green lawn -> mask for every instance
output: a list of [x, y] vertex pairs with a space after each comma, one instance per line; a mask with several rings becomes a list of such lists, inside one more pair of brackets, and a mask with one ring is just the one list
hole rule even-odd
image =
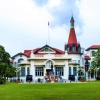
[[24, 84], [12, 83], [8, 83], [4, 85], [0, 85], [0, 100], [100, 100], [100, 83], [99, 81], [97, 82], [81, 83], [48, 83], [32, 84]]

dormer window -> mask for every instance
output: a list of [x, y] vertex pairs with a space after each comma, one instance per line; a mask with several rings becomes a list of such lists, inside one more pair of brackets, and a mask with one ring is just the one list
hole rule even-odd
[[76, 47], [75, 44], [73, 44], [72, 49], [72, 51], [76, 51]]
[[81, 52], [81, 49], [79, 45], [78, 48], [78, 52]]
[[69, 53], [70, 50], [70, 46], [68, 45], [67, 44], [67, 48], [66, 48]]
[[16, 62], [14, 62], [14, 67], [16, 67]]

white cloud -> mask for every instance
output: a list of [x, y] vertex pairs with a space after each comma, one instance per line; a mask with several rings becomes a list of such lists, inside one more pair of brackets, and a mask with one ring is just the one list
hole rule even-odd
[[80, 12], [80, 15], [82, 19], [84, 24], [83, 25], [83, 29], [82, 36], [81, 34], [78, 38], [81, 43], [81, 45], [85, 47], [86, 48], [87, 48], [92, 45], [95, 45], [100, 44], [100, 38], [99, 40], [100, 34], [100, 27], [99, 29], [100, 25], [99, 22], [100, 24], [100, 14], [99, 10], [100, 8], [99, 4], [100, 6], [100, 1], [98, 0], [80, 0], [82, 1], [77, 3], [77, 4], [79, 8]]
[[[70, 28], [70, 22], [67, 26], [67, 24], [65, 24], [65, 21], [59, 25], [58, 25], [51, 27], [52, 26], [51, 23], [53, 22], [55, 23], [61, 19], [59, 18], [65, 18], [62, 12], [64, 9], [64, 13], [66, 9], [67, 12], [65, 12], [69, 15], [68, 11], [70, 10], [67, 10], [72, 8], [68, 1], [66, 2], [65, 7], [63, 7], [65, 2], [66, 1], [62, 2], [62, 0], [49, 0], [45, 5], [41, 6], [36, 5], [34, 1], [33, 3], [33, 0], [0, 0], [0, 44], [3, 45], [10, 54], [13, 55], [19, 52], [23, 52], [25, 48], [26, 49], [33, 49], [37, 47], [41, 47], [45, 45], [47, 40], [48, 40], [48, 26], [47, 24], [49, 19], [50, 25], [49, 29], [50, 35], [50, 45], [54, 47], [56, 47], [63, 50], [65, 42], [67, 42], [69, 32]], [[75, 15], [73, 16], [77, 16], [81, 19], [78, 20], [82, 19], [83, 23], [82, 27], [78, 26], [78, 23], [75, 27], [76, 32], [78, 40], [81, 43], [82, 47], [86, 47], [85, 48], [93, 44], [100, 44], [99, 40], [100, 34], [99, 26], [100, 20], [100, 15], [99, 11], [100, 7], [100, 1], [98, 0], [80, 0], [82, 1], [77, 0], [76, 1], [75, 6], [76, 4], [79, 10], [79, 15]], [[57, 9], [52, 13], [48, 11], [54, 11], [52, 10]], [[62, 17], [58, 17], [59, 14]], [[56, 19], [55, 21], [55, 16], [57, 17]], [[66, 20], [68, 21], [67, 17]], [[82, 34], [79, 33], [82, 32]], [[57, 16], [56, 14], [57, 12]]]
[[[0, 25], [0, 29], [2, 33], [2, 38], [0, 40], [2, 40], [1, 43], [1, 45], [3, 45], [11, 55], [15, 55], [14, 54], [19, 52], [23, 52], [24, 49], [34, 49], [36, 47], [42, 46], [46, 44], [46, 40], [48, 39], [48, 26], [47, 24], [49, 19], [50, 23], [53, 19], [52, 15], [47, 11], [46, 6], [42, 7], [40, 7], [36, 6], [34, 2], [31, 0], [3, 0], [1, 1], [0, 2], [0, 9], [3, 9], [1, 10], [0, 11], [0, 21], [2, 24]], [[60, 1], [56, 4], [56, 2], [53, 4], [52, 0], [49, 3], [48, 7], [58, 5]], [[55, 39], [52, 40], [56, 41], [59, 38], [55, 36], [57, 35], [54, 35]], [[55, 28], [55, 33], [53, 32], [54, 34], [59, 33]], [[62, 30], [63, 32], [63, 27]], [[52, 35], [51, 37], [53, 37]]]
[[51, 7], [55, 7], [60, 5], [61, 4], [61, 0], [49, 0], [48, 2], [48, 6]]

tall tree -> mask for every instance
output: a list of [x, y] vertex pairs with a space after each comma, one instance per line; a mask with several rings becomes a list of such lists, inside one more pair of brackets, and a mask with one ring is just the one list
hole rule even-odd
[[16, 75], [16, 68], [12, 66], [10, 68], [9, 66], [6, 70], [6, 75], [7, 79], [10, 78], [17, 76]]
[[95, 68], [98, 74], [99, 77], [100, 75], [100, 70], [99, 72], [100, 66], [100, 46], [96, 52], [94, 52], [93, 56], [94, 54], [94, 58], [92, 59], [91, 66], [94, 70]]
[[2, 82], [2, 80], [5, 84], [6, 80], [6, 71], [7, 67], [10, 67], [10, 62], [9, 57], [10, 59], [10, 54], [7, 52], [6, 52], [4, 47], [0, 45], [0, 82]]

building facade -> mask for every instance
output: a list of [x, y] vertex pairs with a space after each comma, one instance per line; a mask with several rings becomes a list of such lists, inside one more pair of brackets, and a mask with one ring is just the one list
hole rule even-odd
[[[55, 79], [57, 75], [58, 76], [64, 80], [69, 80], [69, 76], [76, 76], [78, 79], [78, 66], [84, 66], [84, 61], [86, 57], [84, 57], [84, 48], [81, 47], [80, 43], [77, 42], [77, 38], [75, 33], [74, 24], [74, 19], [75, 18], [71, 17], [70, 24], [70, 30], [68, 40], [66, 44], [65, 43], [64, 48], [66, 49], [62, 50], [52, 47], [48, 46], [50, 45], [45, 45], [42, 47], [31, 50], [24, 50], [23, 54], [22, 52], [21, 52], [17, 54], [12, 57], [13, 66], [17, 68], [18, 67], [20, 67], [20, 78], [26, 81], [26, 76], [28, 75], [32, 75], [32, 77], [33, 81], [37, 81], [39, 78], [44, 79], [44, 78], [47, 79], [47, 77], [50, 82], [53, 75]], [[87, 56], [90, 57], [90, 54], [91, 50], [89, 49], [87, 49]], [[57, 80], [58, 82], [58, 78], [57, 76]], [[84, 72], [86, 71], [84, 70], [83, 70]]]

